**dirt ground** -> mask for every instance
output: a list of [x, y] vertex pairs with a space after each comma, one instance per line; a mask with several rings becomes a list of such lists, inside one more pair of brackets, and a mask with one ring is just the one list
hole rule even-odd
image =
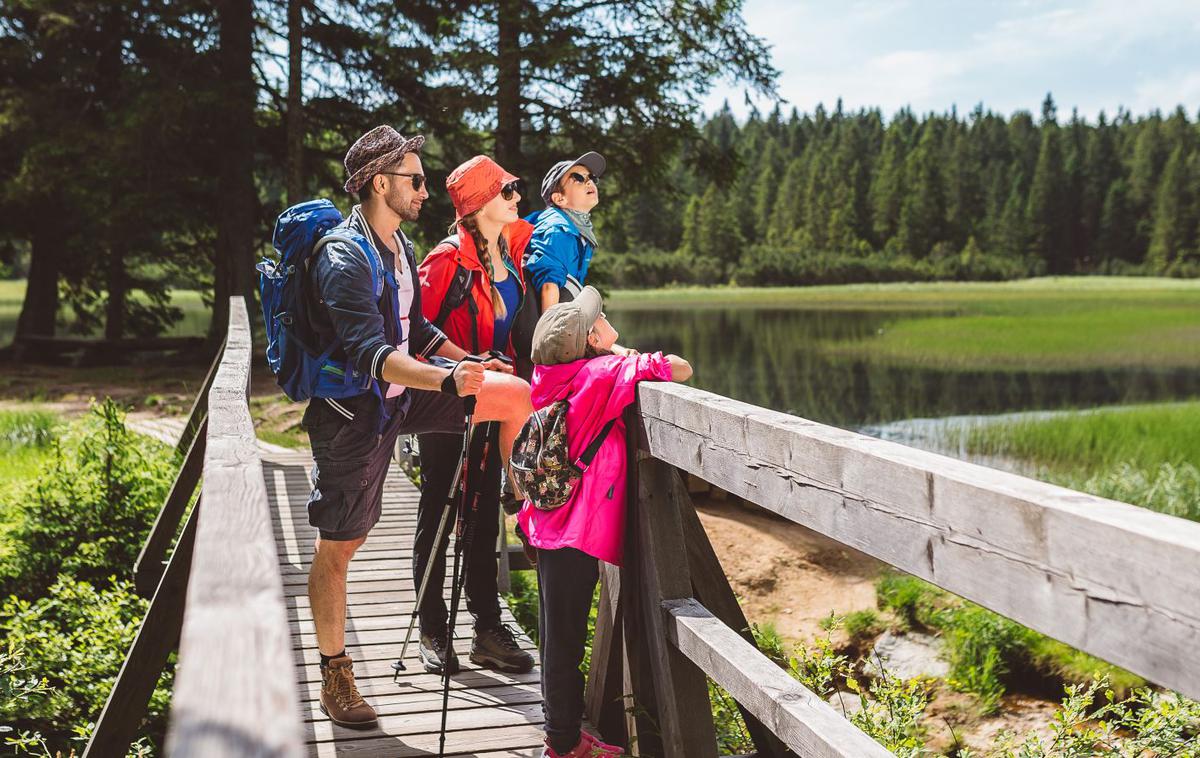
[[824, 634], [819, 623], [832, 612], [841, 615], [859, 610], [876, 608], [874, 583], [884, 564], [797, 524], [779, 519], [760, 509], [743, 506], [712, 497], [697, 496], [695, 500], [704, 527], [748, 619], [756, 623], [771, 622], [782, 637], [793, 642], [805, 642]]

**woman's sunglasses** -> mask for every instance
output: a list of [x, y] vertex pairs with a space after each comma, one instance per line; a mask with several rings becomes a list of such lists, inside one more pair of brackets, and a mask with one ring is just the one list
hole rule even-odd
[[599, 177], [593, 174], [589, 173], [585, 175], [577, 172], [570, 172], [568, 175], [572, 180], [580, 184], [585, 184], [590, 180], [594, 185], [598, 186], [599, 181]]
[[411, 178], [412, 188], [415, 191], [420, 191], [426, 180], [426, 177], [422, 174], [407, 173], [387, 172], [378, 172], [385, 175], [403, 177], [407, 177]]
[[506, 201], [512, 201], [514, 194], [520, 194], [522, 189], [522, 184], [520, 180], [515, 180], [502, 186], [500, 192], [502, 198]]

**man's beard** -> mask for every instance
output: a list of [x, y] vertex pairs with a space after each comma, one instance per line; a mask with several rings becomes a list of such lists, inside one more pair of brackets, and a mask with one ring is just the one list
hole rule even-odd
[[386, 199], [387, 206], [400, 218], [401, 222], [412, 222], [417, 220], [419, 216], [419, 206], [415, 206], [411, 201], [407, 202], [403, 202], [399, 197], [388, 195]]

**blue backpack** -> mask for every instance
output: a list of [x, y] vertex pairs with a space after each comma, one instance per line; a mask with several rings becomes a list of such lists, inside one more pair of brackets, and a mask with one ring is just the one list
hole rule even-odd
[[265, 258], [255, 267], [259, 272], [259, 286], [267, 340], [266, 357], [279, 385], [290, 399], [300, 402], [314, 397], [338, 399], [359, 395], [375, 388], [375, 380], [352, 366], [329, 357], [342, 343], [337, 337], [330, 346], [315, 345], [315, 332], [305, 311], [306, 295], [310, 280], [308, 274], [309, 262], [325, 243], [336, 240], [350, 243], [369, 260], [376, 302], [382, 297], [384, 277], [383, 264], [368, 241], [360, 234], [345, 228], [331, 232], [344, 218], [327, 198], [305, 202], [288, 208], [278, 217], [273, 234], [273, 246], [279, 255], [278, 261]]

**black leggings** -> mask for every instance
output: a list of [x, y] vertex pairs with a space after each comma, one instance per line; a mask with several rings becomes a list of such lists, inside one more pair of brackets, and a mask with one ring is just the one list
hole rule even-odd
[[[468, 472], [468, 492], [479, 492], [475, 511], [470, 517], [473, 529], [464, 557], [466, 608], [475, 616], [475, 629], [482, 630], [498, 627], [501, 621], [498, 593], [496, 546], [499, 530], [500, 455], [497, 424], [481, 424], [476, 427]], [[418, 435], [422, 484], [414, 546], [413, 565], [414, 584], [419, 588], [422, 576], [433, 549], [433, 543], [451, 482], [461, 453], [462, 435], [432, 433]], [[419, 611], [419, 623], [422, 634], [437, 636], [445, 633], [448, 611], [442, 591], [446, 572], [445, 554], [438, 551], [428, 589]], [[492, 429], [485, 471], [480, 475], [479, 460], [488, 427]], [[450, 513], [446, 534], [453, 532], [459, 499]]]
[[576, 549], [567, 547], [554, 550], [538, 550], [539, 612], [540, 651], [542, 666], [542, 692], [546, 734], [551, 747], [560, 755], [569, 752], [579, 741], [584, 705], [585, 678], [580, 669], [584, 653], [589, 613], [599, 576], [598, 559]]

